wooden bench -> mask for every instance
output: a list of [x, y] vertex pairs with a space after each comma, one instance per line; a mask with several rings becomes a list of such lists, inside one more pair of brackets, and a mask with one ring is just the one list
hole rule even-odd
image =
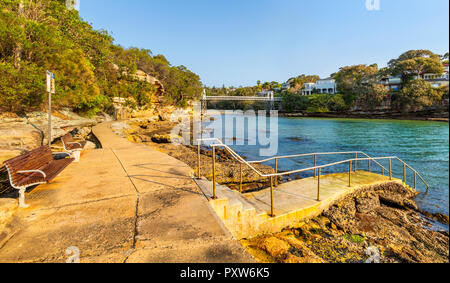
[[73, 158], [69, 158], [58, 160], [54, 160], [51, 149], [47, 146], [44, 146], [19, 156], [6, 161], [4, 163], [8, 173], [11, 185], [15, 189], [19, 190], [19, 207], [24, 208], [29, 206], [25, 204], [25, 193], [27, 188], [33, 186], [50, 182], [70, 164], [75, 160]]
[[72, 157], [75, 159], [75, 162], [79, 162], [80, 158], [80, 154], [82, 150], [83, 150], [87, 143], [87, 141], [75, 141], [70, 133], [69, 133], [65, 135], [61, 138], [64, 150]]

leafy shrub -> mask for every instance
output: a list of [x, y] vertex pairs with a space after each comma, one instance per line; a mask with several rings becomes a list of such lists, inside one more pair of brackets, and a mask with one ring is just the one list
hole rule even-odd
[[404, 111], [418, 111], [423, 109], [423, 107], [430, 106], [441, 101], [443, 93], [438, 90], [433, 88], [431, 84], [424, 80], [420, 79], [418, 80], [414, 80], [405, 85], [396, 98], [395, 103], [398, 109]]
[[329, 100], [327, 104], [329, 110], [337, 112], [342, 112], [348, 110], [348, 107], [342, 95], [340, 94], [335, 94], [337, 95], [333, 95]]

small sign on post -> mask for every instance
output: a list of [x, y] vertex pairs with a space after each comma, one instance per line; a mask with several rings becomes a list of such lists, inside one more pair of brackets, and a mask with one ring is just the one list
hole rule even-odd
[[47, 92], [53, 94], [55, 93], [55, 75], [49, 71], [47, 71]]
[[52, 137], [52, 110], [52, 94], [55, 94], [55, 75], [49, 71], [47, 71], [46, 74], [47, 83], [48, 101], [48, 143], [49, 147], [51, 147]]

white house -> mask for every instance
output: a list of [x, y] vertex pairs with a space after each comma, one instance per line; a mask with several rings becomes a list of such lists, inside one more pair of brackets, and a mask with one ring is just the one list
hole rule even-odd
[[302, 91], [302, 95], [306, 96], [311, 94], [312, 96], [313, 92], [321, 94], [336, 94], [337, 92], [337, 85], [335, 79], [331, 78], [322, 79], [315, 82], [317, 83], [306, 83]]
[[[422, 74], [421, 73], [420, 78], [430, 83], [433, 87], [437, 88], [443, 86], [448, 86], [449, 84], [449, 67], [448, 65], [444, 65], [445, 70], [443, 74], [441, 75], [434, 74], [428, 73]], [[400, 75], [396, 76], [391, 76], [381, 79], [380, 83], [386, 86], [386, 89], [393, 90], [400, 90], [401, 88], [402, 83], [402, 79]], [[417, 79], [417, 76], [415, 76], [414, 79]]]
[[391, 90], [400, 90], [402, 82], [401, 76], [391, 76], [383, 78], [380, 81], [381, 84], [385, 85], [386, 89]]
[[315, 88], [316, 84], [314, 83], [306, 83], [305, 82], [304, 87], [302, 91], [302, 95], [307, 96], [307, 95], [311, 95], [313, 92]]
[[444, 72], [442, 75], [432, 74], [424, 74], [420, 76], [426, 81], [432, 84], [433, 87], [437, 88], [443, 86], [448, 86], [449, 84], [449, 67], [448, 65], [444, 65]]

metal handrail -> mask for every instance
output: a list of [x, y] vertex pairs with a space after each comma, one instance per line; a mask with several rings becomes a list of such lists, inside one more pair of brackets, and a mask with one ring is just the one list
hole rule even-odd
[[309, 156], [329, 155], [346, 154], [355, 154], [359, 153], [364, 155], [368, 158], [375, 161], [381, 168], [387, 171], [388, 170], [374, 159], [365, 153], [360, 151], [348, 152], [324, 153], [313, 153], [296, 155], [275, 157], [263, 160], [257, 161], [246, 161], [233, 150], [228, 146], [222, 143], [219, 139], [213, 138], [206, 139], [199, 139], [198, 142], [199, 147], [202, 146], [200, 142], [205, 141], [211, 141], [220, 142], [217, 144], [208, 145], [211, 147], [222, 147], [226, 149], [230, 154], [241, 162], [245, 164], [261, 177], [281, 176], [288, 175], [305, 171], [310, 171], [315, 169], [319, 169], [320, 166], [315, 166], [315, 167], [300, 171], [295, 171], [285, 172], [281, 174], [277, 174], [265, 175], [252, 166], [251, 164], [259, 164], [274, 160], [284, 159], [291, 158]]
[[[257, 161], [246, 161], [233, 150], [228, 146], [222, 143], [222, 141], [216, 138], [210, 138], [206, 139], [201, 139], [197, 140], [198, 142], [209, 141], [215, 141], [220, 143], [208, 146], [215, 147], [223, 147], [229, 151], [229, 153], [233, 155], [239, 161], [246, 164], [258, 174], [262, 177], [266, 177], [275, 176], [274, 174], [270, 175], [264, 175], [250, 164], [259, 164], [275, 160], [311, 156], [337, 155], [352, 154], [362, 154], [367, 157], [362, 159], [358, 158], [352, 159], [352, 161], [365, 161], [372, 160], [384, 170], [389, 171], [386, 168], [376, 161], [378, 160], [395, 159], [399, 161], [407, 167], [412, 171], [417, 174], [419, 178], [423, 181], [426, 186], [429, 187], [427, 183], [419, 173], [415, 169], [405, 162], [396, 156], [391, 157], [373, 158], [367, 154], [361, 151], [345, 152], [312, 153], [295, 155], [283, 156], [279, 156]], [[328, 167], [333, 166], [338, 164], [332, 163], [325, 165], [319, 166], [315, 166], [302, 171], [310, 171], [315, 169]], [[285, 172], [281, 174], [275, 174], [279, 176], [294, 174], [300, 172], [296, 171]], [[345, 161], [338, 163], [347, 163], [351, 159]], [[201, 145], [199, 142], [199, 146]]]
[[[414, 175], [414, 189], [417, 189], [417, 178], [418, 176], [427, 187], [427, 193], [430, 188], [428, 184], [420, 174], [412, 167], [396, 156], [386, 157], [378, 157], [374, 158], [361, 151], [349, 152], [316, 153], [274, 157], [258, 161], [246, 161], [243, 158], [227, 145], [223, 144], [221, 140], [214, 138], [209, 138], [207, 139], [201, 139], [197, 140], [198, 146], [198, 177], [201, 178], [201, 162], [200, 155], [202, 142], [212, 141], [217, 143], [209, 145], [213, 150], [213, 198], [216, 199], [215, 164], [215, 153], [217, 147], [222, 147], [232, 155], [240, 163], [241, 173], [241, 184], [240, 186], [242, 194], [242, 164], [244, 164], [254, 171], [258, 175], [263, 178], [270, 178], [271, 194], [271, 215], [274, 216], [273, 211], [273, 183], [275, 176], [277, 181], [279, 177], [314, 170], [314, 177], [316, 177], [316, 173], [318, 170], [318, 201], [320, 201], [320, 184], [321, 170], [330, 167], [342, 164], [349, 163], [349, 185], [351, 188], [351, 175], [353, 161], [355, 165], [355, 171], [356, 173], [357, 161], [369, 161], [369, 171], [371, 162], [373, 161], [382, 168], [384, 174], [385, 170], [389, 172], [389, 176], [392, 181], [392, 160], [399, 160], [403, 165], [403, 181], [406, 185], [406, 167], [413, 171]], [[313, 167], [289, 171], [287, 172], [268, 174], [264, 174], [257, 169], [251, 164], [259, 164], [274, 160], [276, 161], [276, 170], [277, 172], [278, 160], [283, 159], [299, 157], [304, 157], [306, 156], [315, 156], [315, 166]], [[356, 154], [356, 158], [336, 162], [324, 165], [316, 166], [316, 157], [322, 155], [341, 155], [344, 154]], [[380, 164], [377, 160], [389, 160], [389, 170]], [[367, 158], [358, 158], [358, 154], [363, 154]]]

